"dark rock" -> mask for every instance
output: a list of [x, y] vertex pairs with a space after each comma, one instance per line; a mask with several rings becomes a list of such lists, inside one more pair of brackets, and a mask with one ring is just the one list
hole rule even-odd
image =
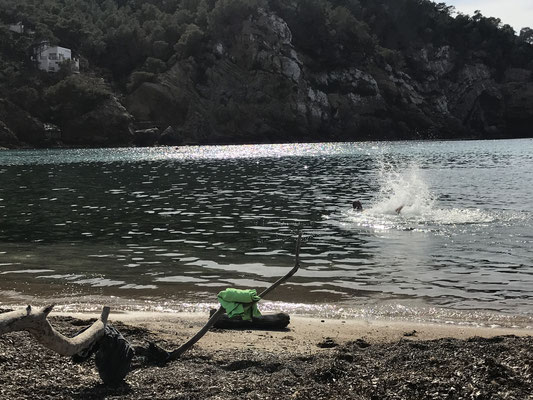
[[137, 146], [152, 146], [158, 143], [160, 139], [161, 135], [159, 128], [148, 128], [150, 129], [134, 130], [134, 144]]
[[44, 126], [46, 140], [61, 140], [62, 134], [61, 129], [57, 125], [49, 123], [45, 123]]
[[133, 118], [114, 96], [104, 101], [93, 110], [83, 115], [75, 120], [68, 121], [64, 124], [62, 137], [65, 144], [73, 145], [92, 146], [114, 146], [131, 144], [133, 137], [133, 133], [130, 126]]
[[166, 145], [173, 146], [182, 144], [183, 140], [183, 138], [181, 134], [175, 130], [172, 126], [168, 126], [161, 134], [159, 141], [160, 146], [161, 145]]
[[525, 83], [508, 83], [502, 87], [504, 108], [503, 115], [507, 132], [511, 133], [517, 137], [531, 137], [533, 122], [533, 82]]
[[38, 146], [43, 145], [46, 141], [46, 137], [44, 124], [16, 105], [11, 102], [4, 99], [0, 99], [0, 119], [11, 132], [16, 135], [19, 141]]
[[533, 72], [530, 70], [519, 68], [510, 68], [505, 71], [504, 76], [504, 83], [515, 82], [527, 82], [532, 80], [533, 76]]
[[9, 148], [17, 147], [21, 144], [20, 143], [18, 139], [14, 133], [1, 121], [0, 122], [0, 147], [4, 147]]
[[142, 84], [132, 93], [126, 99], [125, 106], [135, 119], [141, 121], [146, 120], [155, 121], [158, 126], [181, 125], [185, 123], [189, 107], [187, 99], [187, 92], [183, 90], [186, 89], [187, 81], [183, 81], [184, 73], [178, 69], [174, 68], [161, 83], [155, 83], [147, 82]]
[[338, 345], [338, 344], [334, 339], [327, 337], [329, 338], [326, 338], [321, 342], [317, 344], [318, 347], [323, 348], [330, 348], [337, 347]]
[[358, 339], [354, 342], [353, 343], [359, 348], [366, 348], [371, 346], [368, 342], [363, 339]]

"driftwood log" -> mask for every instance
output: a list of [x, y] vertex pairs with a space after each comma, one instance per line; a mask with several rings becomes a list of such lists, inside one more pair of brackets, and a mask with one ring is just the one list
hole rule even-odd
[[[224, 329], [247, 330], [251, 329], [262, 330], [281, 330], [286, 329], [290, 322], [290, 316], [285, 313], [277, 313], [275, 314], [265, 314], [259, 317], [252, 317], [252, 320], [244, 320], [238, 316], [231, 318], [224, 314], [217, 320], [213, 326], [215, 328]], [[213, 315], [216, 311], [216, 309], [212, 309], [210, 315]]]
[[21, 331], [27, 331], [41, 344], [46, 347], [61, 355], [68, 356], [72, 356], [81, 352], [90, 347], [103, 337], [110, 309], [109, 307], [103, 307], [100, 318], [80, 334], [72, 338], [67, 337], [58, 332], [52, 327], [47, 318], [55, 305], [48, 306], [36, 312], [35, 313], [29, 305], [23, 310], [19, 310], [0, 314], [0, 336], [7, 333]]

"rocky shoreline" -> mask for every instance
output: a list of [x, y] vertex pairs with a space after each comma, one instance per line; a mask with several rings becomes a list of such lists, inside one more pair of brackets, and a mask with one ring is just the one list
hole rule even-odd
[[[207, 342], [201, 341], [178, 361], [162, 366], [147, 363], [140, 357], [135, 357], [133, 367], [124, 384], [114, 387], [104, 386], [100, 381], [92, 360], [79, 364], [42, 348], [25, 333], [13, 333], [0, 337], [0, 397], [23, 399], [145, 399], [150, 398], [167, 399], [392, 399], [529, 399], [533, 390], [533, 365], [531, 357], [532, 336], [492, 336], [485, 330], [486, 337], [424, 339], [424, 333], [413, 330], [403, 333], [400, 339], [378, 340], [374, 337], [362, 336], [355, 329], [348, 340], [338, 337], [320, 337], [324, 330], [313, 328], [312, 345], [302, 337], [301, 324], [296, 321], [296, 325], [284, 332], [253, 331], [235, 332], [220, 330], [209, 332]], [[181, 319], [179, 323], [166, 324], [131, 321], [112, 323], [133, 345], [153, 341], [166, 348], [172, 348], [185, 340], [202, 322], [195, 319]], [[90, 322], [64, 316], [50, 318], [52, 323], [61, 332], [73, 334]], [[334, 334], [336, 328], [327, 327], [327, 321], [315, 321]], [[245, 336], [246, 343], [235, 344], [234, 339]], [[379, 334], [387, 336], [382, 327]]]

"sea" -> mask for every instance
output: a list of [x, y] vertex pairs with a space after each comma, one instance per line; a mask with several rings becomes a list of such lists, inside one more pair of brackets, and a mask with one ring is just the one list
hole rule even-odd
[[[533, 139], [486, 141], [428, 141], [83, 149], [0, 150], [0, 309], [16, 305], [54, 303], [63, 311], [92, 311], [107, 303], [116, 311], [202, 312], [216, 306], [216, 294], [227, 287], [264, 289], [294, 266], [297, 236], [301, 233], [300, 270], [259, 304], [263, 311], [277, 311], [328, 318], [398, 319], [483, 326], [533, 327]], [[352, 202], [361, 201], [364, 210], [353, 210]]]

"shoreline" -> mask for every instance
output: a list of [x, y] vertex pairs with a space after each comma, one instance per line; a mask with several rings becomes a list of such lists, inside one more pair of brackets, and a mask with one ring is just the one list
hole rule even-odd
[[[465, 340], [476, 337], [487, 338], [502, 336], [533, 337], [533, 327], [474, 326], [465, 324], [422, 321], [396, 318], [327, 318], [315, 315], [291, 315], [291, 323], [283, 330], [242, 330], [212, 329], [195, 345], [206, 351], [225, 350], [233, 350], [245, 347], [261, 351], [281, 351], [293, 354], [303, 354], [316, 353], [323, 350], [317, 345], [326, 340], [332, 341], [338, 346], [357, 340], [363, 340], [371, 344], [393, 343], [404, 340], [417, 341], [429, 341], [447, 338]], [[192, 336], [202, 328], [209, 318], [208, 312], [177, 312], [129, 311], [112, 309], [109, 318], [109, 323], [144, 329], [158, 339], [167, 342], [183, 341]], [[82, 321], [100, 317], [98, 312], [72, 312], [58, 310], [50, 314], [52, 318], [74, 318]]]
[[[502, 311], [486, 309], [463, 309], [447, 308], [414, 299], [409, 301], [393, 300], [370, 302], [365, 304], [334, 302], [312, 303], [297, 303], [280, 301], [262, 300], [259, 305], [261, 313], [285, 313], [296, 319], [316, 319], [334, 321], [361, 321], [369, 323], [412, 324], [478, 329], [504, 329], [533, 331], [533, 315], [525, 314], [513, 314]], [[102, 306], [109, 306], [111, 310], [111, 318], [123, 322], [130, 320], [140, 321], [144, 318], [148, 321], [155, 317], [161, 321], [188, 318], [196, 319], [203, 315], [206, 320], [210, 310], [218, 308], [218, 303], [209, 299], [182, 301], [156, 301], [156, 299], [139, 299], [111, 296], [81, 296], [76, 300], [64, 297], [47, 298], [24, 296], [8, 296], [0, 291], [0, 308], [23, 308], [29, 305], [35, 308], [54, 305], [53, 315], [74, 316], [83, 320], [89, 315], [97, 315]]]
[[[401, 400], [429, 398], [514, 398], [527, 399], [533, 391], [531, 352], [533, 341], [533, 329], [487, 328], [395, 321], [323, 319], [314, 317], [293, 316], [287, 330], [282, 331], [214, 329], [208, 332], [190, 350], [177, 360], [163, 365], [150, 364], [140, 356], [135, 356], [125, 382], [116, 386], [102, 384], [92, 359], [79, 364], [42, 347], [26, 333], [16, 332], [0, 336], [0, 397], [38, 400], [54, 398], [69, 399], [127, 399], [138, 400], [147, 398], [193, 400], [216, 399], [360, 399]], [[133, 345], [155, 343], [171, 352], [193, 336], [207, 321], [207, 313], [179, 313], [111, 312], [109, 321]], [[100, 313], [51, 312], [50, 322], [62, 334], [73, 335]]]

